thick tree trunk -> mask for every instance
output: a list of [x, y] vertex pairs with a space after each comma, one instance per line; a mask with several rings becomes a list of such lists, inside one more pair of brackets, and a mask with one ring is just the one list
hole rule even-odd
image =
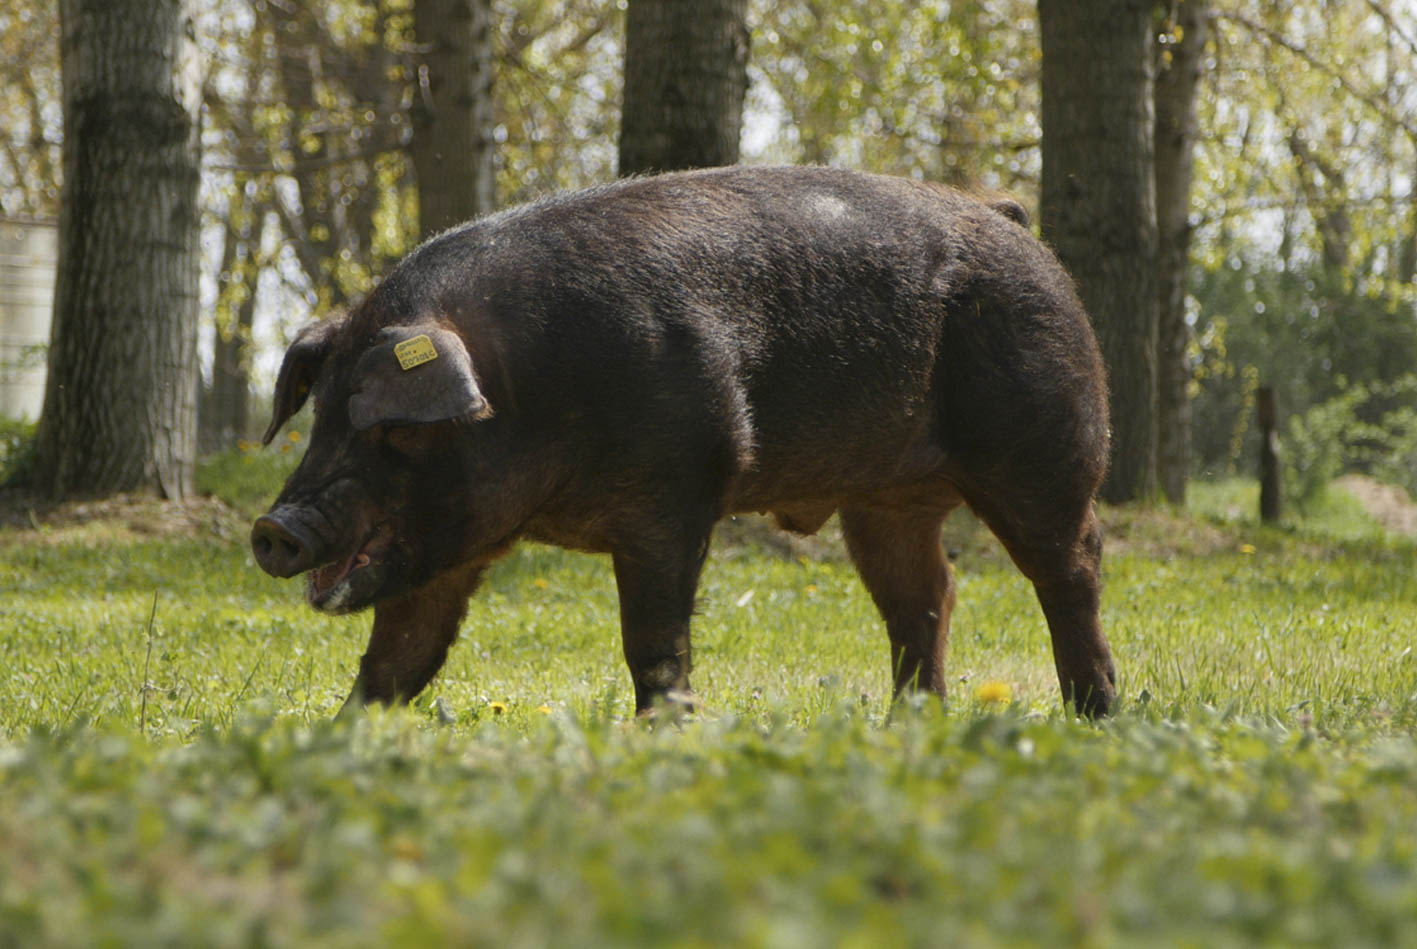
[[1191, 429], [1189, 388], [1192, 375], [1186, 358], [1190, 334], [1185, 315], [1190, 236], [1189, 205], [1198, 127], [1194, 97], [1201, 73], [1206, 40], [1206, 0], [1177, 0], [1173, 6], [1173, 40], [1162, 47], [1154, 94], [1156, 110], [1155, 169], [1158, 233], [1159, 290], [1158, 351], [1158, 478], [1162, 492], [1172, 503], [1183, 504], [1189, 475]]
[[1153, 170], [1152, 3], [1140, 0], [1038, 0], [1042, 46], [1042, 121], [1043, 145], [1041, 223], [1043, 233], [1073, 275], [1096, 328], [1109, 375], [1114, 454], [1102, 497], [1112, 502], [1151, 501], [1156, 493], [1157, 224]]
[[748, 35], [746, 25], [746, 0], [630, 0], [627, 12], [624, 97], [618, 168], [620, 175], [735, 164], [738, 160], [743, 106], [747, 85]]
[[421, 233], [426, 237], [495, 208], [495, 182], [492, 95], [493, 62], [490, 0], [415, 0], [414, 12], [416, 40], [423, 51], [412, 104], [413, 137], [411, 151], [418, 183]]
[[35, 490], [55, 497], [145, 491], [176, 499], [191, 494], [195, 450], [200, 80], [193, 20], [184, 0], [62, 0], [60, 7], [65, 126], [59, 257], [46, 398], [38, 435]]

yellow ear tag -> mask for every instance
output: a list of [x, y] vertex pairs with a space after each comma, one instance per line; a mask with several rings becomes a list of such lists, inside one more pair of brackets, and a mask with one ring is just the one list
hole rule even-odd
[[406, 371], [436, 359], [438, 354], [428, 335], [424, 334], [403, 341], [395, 345], [394, 352], [402, 369]]

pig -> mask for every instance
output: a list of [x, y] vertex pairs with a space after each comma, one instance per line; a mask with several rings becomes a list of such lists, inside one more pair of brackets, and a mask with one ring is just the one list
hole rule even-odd
[[944, 658], [956, 586], [940, 540], [943, 519], [964, 504], [992, 530], [1034, 588], [1047, 622], [1062, 696], [1083, 716], [1107, 715], [1115, 700], [1115, 668], [1099, 619], [1101, 536], [1094, 501], [1110, 452], [1106, 380], [1094, 335], [1067, 272], [1025, 227], [1022, 207], [921, 182], [820, 167], [732, 167], [630, 179], [537, 201], [461, 225], [418, 246], [349, 314], [317, 323], [296, 335], [279, 371], [267, 444], [309, 397], [315, 413], [304, 457], [250, 537], [257, 564], [277, 578], [304, 574], [308, 604], [328, 614], [373, 608], [372, 632], [346, 705], [408, 702], [441, 669], [483, 571], [522, 538], [610, 556], [619, 597], [622, 642], [639, 714], [690, 691], [690, 626], [713, 525], [734, 512], [768, 512], [782, 529], [811, 535], [837, 513], [847, 551], [886, 625], [894, 692], [946, 693]]

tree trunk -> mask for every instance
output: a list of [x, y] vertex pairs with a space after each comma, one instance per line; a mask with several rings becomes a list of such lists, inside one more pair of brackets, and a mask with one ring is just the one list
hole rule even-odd
[[1192, 374], [1186, 358], [1190, 333], [1185, 317], [1190, 235], [1189, 204], [1198, 127], [1194, 97], [1201, 73], [1206, 40], [1206, 0], [1178, 0], [1174, 3], [1172, 40], [1161, 48], [1154, 95], [1156, 111], [1155, 144], [1155, 170], [1158, 234], [1159, 294], [1158, 347], [1158, 480], [1163, 493], [1172, 503], [1183, 504], [1189, 475], [1191, 429], [1189, 388]]
[[1296, 161], [1296, 170], [1308, 209], [1321, 238], [1323, 270], [1331, 286], [1341, 286], [1350, 259], [1353, 229], [1348, 203], [1347, 169], [1327, 159], [1296, 128], [1288, 137], [1289, 148]]
[[1072, 274], [1096, 328], [1109, 375], [1114, 453], [1102, 496], [1112, 502], [1151, 501], [1156, 495], [1157, 224], [1153, 170], [1152, 3], [1140, 0], [1038, 0], [1042, 46], [1042, 121], [1043, 143], [1041, 222], [1043, 233]]
[[192, 493], [196, 429], [200, 88], [194, 21], [184, 0], [61, 0], [61, 54], [65, 111], [59, 257], [46, 398], [38, 435], [35, 490], [54, 497], [102, 495], [143, 490], [177, 500]]
[[1408, 210], [1397, 250], [1396, 280], [1399, 285], [1412, 284], [1417, 276], [1417, 189], [1413, 189], [1408, 198]]
[[738, 160], [743, 105], [747, 86], [748, 35], [746, 25], [746, 0], [630, 0], [627, 13], [624, 96], [618, 170], [620, 175], [735, 164]]
[[211, 387], [202, 393], [199, 405], [198, 446], [203, 453], [227, 449], [246, 436], [249, 428], [250, 354], [260, 270], [257, 260], [266, 212], [262, 202], [246, 196], [242, 181], [237, 180], [227, 214], [227, 227], [220, 278], [222, 289], [215, 307], [215, 331]]
[[1417, 276], [1417, 194], [1413, 195], [1412, 208], [1408, 215], [1407, 231], [1400, 242], [1396, 275], [1399, 285], [1411, 284]]
[[1278, 407], [1274, 389], [1270, 386], [1260, 386], [1257, 393], [1257, 406], [1261, 441], [1260, 454], [1260, 517], [1263, 522], [1274, 523], [1279, 521], [1282, 511], [1282, 472], [1278, 431]]
[[492, 95], [493, 61], [490, 0], [415, 0], [414, 12], [416, 40], [424, 52], [416, 80], [411, 116], [413, 127], [411, 151], [418, 183], [421, 233], [426, 237], [495, 208], [495, 182]]
[[204, 452], [220, 451], [229, 448], [246, 436], [250, 428], [249, 399], [250, 380], [249, 358], [255, 307], [254, 285], [251, 293], [238, 304], [234, 313], [235, 323], [229, 327], [217, 327], [213, 354], [212, 383], [200, 406], [199, 445]]

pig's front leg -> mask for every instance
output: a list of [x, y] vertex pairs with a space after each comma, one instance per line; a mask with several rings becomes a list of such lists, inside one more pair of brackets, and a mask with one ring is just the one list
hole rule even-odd
[[456, 638], [461, 620], [466, 614], [468, 599], [477, 586], [482, 574], [481, 566], [463, 566], [446, 572], [411, 592], [379, 602], [374, 609], [374, 621], [368, 646], [361, 660], [359, 673], [340, 714], [374, 702], [390, 705], [399, 702], [406, 703], [421, 692], [443, 665], [449, 648]]
[[619, 595], [624, 653], [633, 679], [637, 715], [652, 713], [656, 700], [690, 695], [689, 674], [691, 669], [690, 626], [699, 576], [708, 548], [707, 533], [688, 542], [659, 550], [618, 551], [612, 556]]

